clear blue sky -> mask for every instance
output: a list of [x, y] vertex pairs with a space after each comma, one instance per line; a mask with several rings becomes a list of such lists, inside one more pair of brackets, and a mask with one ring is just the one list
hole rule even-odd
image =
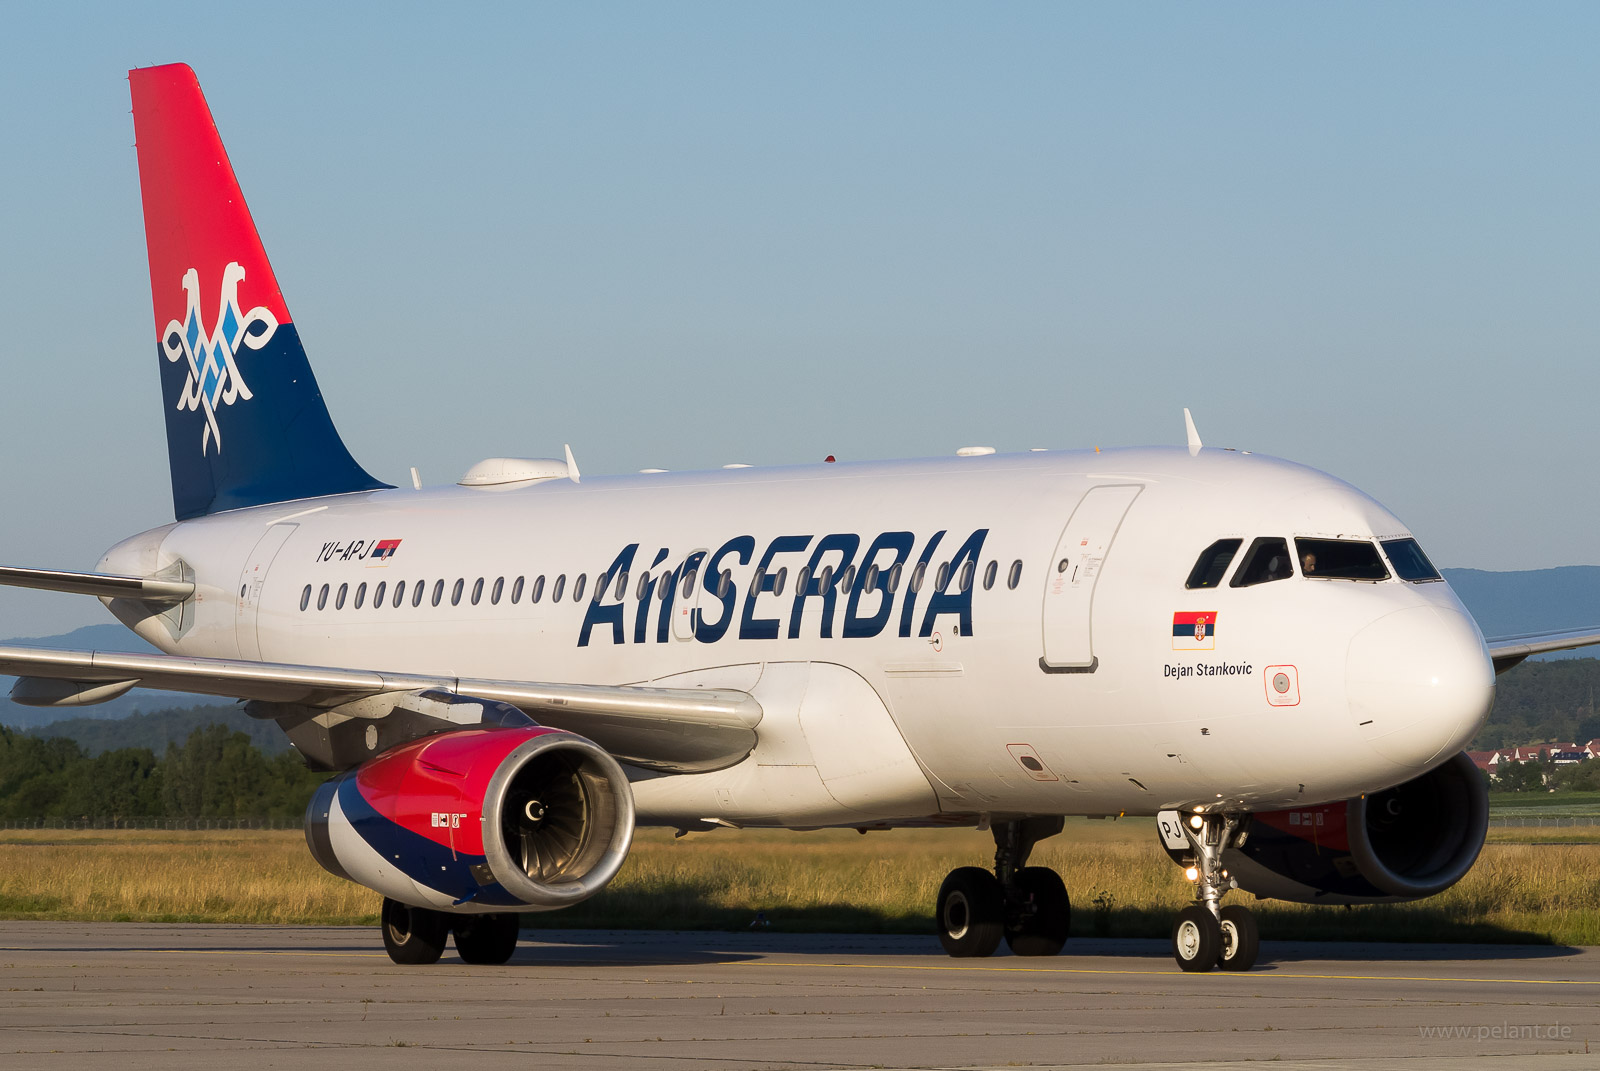
[[[1182, 442], [1181, 406], [1192, 407], [1206, 442], [1265, 451], [1322, 467], [1370, 491], [1408, 521], [1440, 564], [1505, 570], [1600, 562], [1600, 476], [1595, 473], [1600, 240], [1600, 4], [1102, 4], [148, 5], [0, 7], [0, 308], [6, 319], [0, 465], [0, 562], [84, 568], [119, 537], [171, 518], [126, 68], [182, 60], [198, 71], [338, 425], [357, 457], [384, 479], [447, 482], [484, 455], [554, 456], [570, 440], [586, 473], [930, 454], [978, 443], [1005, 449]], [[0, 590], [0, 636], [40, 634], [107, 619], [93, 600]]]

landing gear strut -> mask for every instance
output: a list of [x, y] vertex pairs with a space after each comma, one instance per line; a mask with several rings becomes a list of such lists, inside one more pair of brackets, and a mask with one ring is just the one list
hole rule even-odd
[[992, 829], [996, 844], [994, 872], [977, 867], [961, 867], [948, 874], [937, 896], [936, 919], [940, 940], [947, 953], [956, 957], [984, 957], [993, 954], [1003, 936], [1015, 955], [1051, 956], [1059, 953], [1067, 937], [1070, 923], [1070, 902], [1060, 876], [1048, 868], [1025, 866], [1036, 842], [1061, 832], [1065, 821], [1060, 816], [1036, 816], [993, 823]]
[[1241, 972], [1252, 968], [1259, 951], [1259, 933], [1253, 913], [1241, 905], [1220, 906], [1220, 898], [1236, 884], [1222, 867], [1222, 853], [1243, 837], [1239, 816], [1216, 813], [1187, 815], [1183, 827], [1195, 856], [1189, 872], [1195, 888], [1195, 902], [1178, 913], [1172, 932], [1172, 951], [1181, 970], [1193, 972], [1209, 971], [1217, 967]]

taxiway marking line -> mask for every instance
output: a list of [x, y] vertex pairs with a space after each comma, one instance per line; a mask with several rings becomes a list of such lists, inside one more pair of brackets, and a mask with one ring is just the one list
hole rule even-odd
[[[1146, 970], [989, 966], [923, 965], [787, 961], [775, 960], [737, 960], [726, 964], [732, 966], [807, 967], [840, 969], [1009, 973], [1038, 973], [1128, 976], [1157, 976], [1180, 977], [1187, 973], [1180, 970]], [[1207, 972], [1214, 977], [1319, 980], [1443, 982], [1447, 983], [1600, 986], [1600, 980], [1499, 978], [1479, 977], [1358, 975], [1292, 973], [1222, 972]]]

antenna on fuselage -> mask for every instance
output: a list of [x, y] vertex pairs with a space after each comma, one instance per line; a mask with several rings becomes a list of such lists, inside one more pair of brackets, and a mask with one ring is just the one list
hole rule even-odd
[[1197, 455], [1203, 445], [1189, 409], [1185, 407], [1183, 412], [1186, 430], [1188, 450], [1192, 457]]

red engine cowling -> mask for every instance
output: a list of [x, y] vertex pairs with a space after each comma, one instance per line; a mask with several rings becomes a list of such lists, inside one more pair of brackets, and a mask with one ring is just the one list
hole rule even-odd
[[635, 820], [631, 790], [619, 764], [595, 744], [573, 733], [542, 727], [459, 730], [432, 735], [392, 749], [325, 783], [315, 794], [307, 811], [306, 834], [313, 855], [325, 869], [407, 904], [458, 911], [550, 910], [575, 904], [599, 891], [615, 875], [630, 847]]
[[[1440, 893], [1460, 880], [1476, 861], [1486, 835], [1488, 819], [1487, 787], [1481, 773], [1464, 753], [1404, 784], [1356, 799], [1317, 807], [1253, 814], [1238, 846], [1224, 852], [1223, 865], [1239, 887], [1262, 897], [1303, 903], [1354, 904], [1412, 900]], [[1181, 862], [1183, 852], [1168, 852]]]

